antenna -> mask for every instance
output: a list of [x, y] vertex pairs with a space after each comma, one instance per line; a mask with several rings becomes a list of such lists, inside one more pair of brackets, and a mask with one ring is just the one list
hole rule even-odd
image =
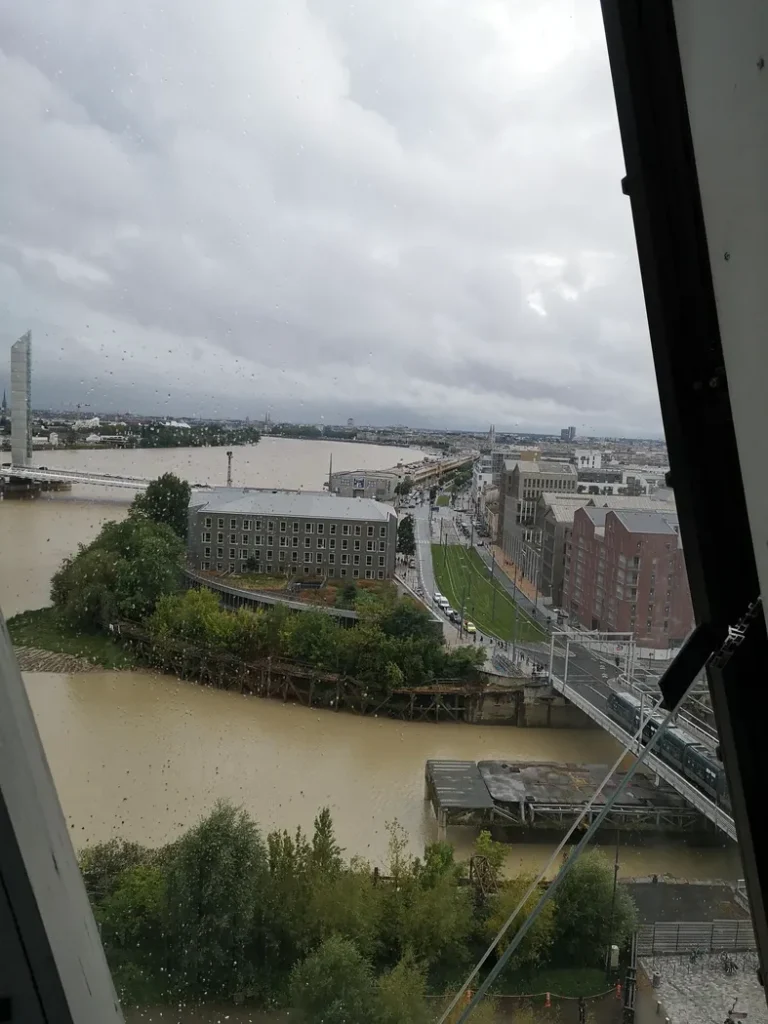
[[333, 471], [332, 464], [333, 466], [332, 459], [332, 452], [329, 457], [329, 466], [328, 489], [330, 494], [332, 491], [332, 479]]

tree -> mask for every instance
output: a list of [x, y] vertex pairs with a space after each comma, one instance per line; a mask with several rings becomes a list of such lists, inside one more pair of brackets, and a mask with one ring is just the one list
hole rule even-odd
[[353, 943], [339, 936], [331, 936], [292, 970], [290, 986], [291, 1005], [297, 1010], [306, 1024], [377, 1024], [376, 986], [371, 965], [361, 954]]
[[438, 490], [437, 486], [432, 486], [429, 490], [429, 496], [430, 504], [434, 504], [437, 494]]
[[151, 613], [162, 596], [176, 590], [184, 551], [183, 544], [168, 526], [137, 518], [130, 518], [120, 523], [107, 522], [96, 538], [88, 547], [81, 545], [77, 554], [64, 562], [52, 579], [51, 598], [54, 605], [71, 625], [87, 629], [102, 629], [117, 618], [140, 620]]
[[152, 858], [152, 852], [139, 844], [115, 838], [111, 840], [86, 847], [79, 854], [79, 865], [88, 896], [94, 905], [110, 896], [119, 884], [123, 873], [135, 867], [149, 863]]
[[609, 945], [614, 943], [622, 947], [636, 926], [636, 908], [628, 891], [622, 886], [616, 886], [614, 899], [614, 867], [600, 850], [591, 850], [581, 854], [559, 888], [554, 921], [555, 952], [567, 965], [585, 965], [592, 966], [600, 964]]
[[409, 514], [402, 518], [398, 524], [397, 533], [397, 551], [408, 556], [413, 556], [416, 550], [414, 524], [413, 516]]
[[191, 493], [190, 484], [171, 473], [165, 473], [150, 483], [143, 494], [137, 494], [131, 506], [130, 515], [145, 518], [157, 523], [163, 523], [169, 526], [179, 538], [186, 541], [188, 524], [188, 510]]
[[164, 913], [165, 930], [169, 938], [169, 975], [181, 994], [231, 999], [236, 993], [247, 994], [260, 984], [251, 952], [258, 907], [262, 905], [267, 876], [266, 849], [255, 824], [246, 813], [226, 803], [219, 803], [210, 815], [185, 834], [178, 843], [168, 867]]
[[412, 956], [408, 955], [399, 961], [392, 970], [382, 975], [378, 980], [377, 1004], [378, 1008], [377, 1024], [429, 1024], [435, 1020], [426, 998], [426, 977], [424, 969], [417, 964]]
[[408, 598], [403, 598], [398, 601], [390, 612], [380, 620], [380, 628], [387, 635], [400, 638], [413, 637], [437, 641], [441, 646], [444, 642], [444, 637], [441, 625], [433, 617], [423, 606]]
[[[509, 968], [521, 970], [531, 969], [546, 961], [553, 943], [555, 926], [554, 921], [556, 909], [553, 900], [549, 900], [544, 906], [530, 929], [509, 961]], [[517, 909], [534, 880], [533, 876], [521, 875], [503, 883], [502, 889], [490, 899], [490, 914], [485, 923], [486, 939], [492, 940], [512, 913]], [[542, 892], [536, 887], [526, 901], [496, 948], [496, 953], [500, 956], [507, 948], [536, 905]]]

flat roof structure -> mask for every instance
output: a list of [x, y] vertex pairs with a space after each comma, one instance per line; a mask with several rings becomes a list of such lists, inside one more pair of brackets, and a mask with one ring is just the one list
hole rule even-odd
[[309, 491], [218, 487], [206, 492], [192, 493], [189, 505], [191, 511], [214, 514], [240, 514], [305, 518], [346, 519], [366, 521], [378, 520], [385, 524], [394, 514], [391, 506], [371, 499], [361, 498], [347, 498], [323, 491]]

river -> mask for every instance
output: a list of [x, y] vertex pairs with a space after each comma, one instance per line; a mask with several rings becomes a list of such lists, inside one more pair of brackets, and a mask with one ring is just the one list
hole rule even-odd
[[[223, 797], [245, 806], [264, 828], [310, 826], [319, 807], [330, 806], [342, 847], [382, 865], [387, 852], [387, 823], [396, 820], [405, 828], [414, 854], [435, 836], [434, 820], [423, 800], [423, 765], [428, 758], [488, 759], [509, 758], [605, 763], [614, 760], [618, 748], [611, 736], [596, 730], [541, 730], [400, 722], [324, 712], [207, 689], [141, 672], [71, 675], [27, 674], [27, 687], [75, 846], [118, 835], [153, 844], [170, 840]], [[103, 520], [125, 516], [131, 494], [82, 488], [32, 501], [0, 501], [0, 605], [6, 615], [47, 603], [50, 576], [63, 558], [94, 536]], [[234, 450], [233, 481], [241, 485], [321, 488], [331, 453], [335, 469], [373, 468], [418, 458], [418, 452], [374, 446], [265, 438], [257, 447]], [[96, 452], [46, 452], [38, 457], [43, 464], [152, 477], [171, 469], [198, 483], [222, 483], [227, 473], [223, 449]], [[739, 877], [741, 869], [736, 849], [696, 849], [680, 841], [664, 840], [642, 847], [621, 847], [620, 865], [622, 876], [666, 874], [693, 879]], [[510, 846], [508, 869], [532, 869], [545, 864], [552, 845], [540, 843]], [[448, 834], [463, 854], [469, 850], [472, 835], [456, 828]]]

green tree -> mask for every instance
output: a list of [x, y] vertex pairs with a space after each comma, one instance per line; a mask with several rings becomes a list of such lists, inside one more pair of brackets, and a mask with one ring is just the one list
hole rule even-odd
[[[550, 900], [545, 905], [509, 962], [509, 968], [519, 970], [533, 969], [547, 960], [553, 943], [555, 926], [554, 921], [556, 910], [554, 901]], [[491, 897], [489, 905], [490, 913], [485, 923], [485, 936], [488, 941], [494, 938], [511, 914], [517, 909], [534, 880], [533, 876], [521, 875], [503, 883], [500, 891]], [[526, 901], [496, 948], [496, 953], [500, 956], [507, 948], [536, 905], [542, 893], [536, 888]]]
[[102, 629], [116, 618], [141, 619], [151, 613], [161, 597], [177, 589], [184, 550], [183, 544], [168, 526], [143, 519], [130, 518], [120, 523], [108, 522], [89, 546], [81, 545], [77, 554], [64, 562], [52, 579], [51, 598], [54, 605], [71, 625], [87, 629]]
[[232, 999], [236, 994], [250, 995], [261, 985], [251, 953], [258, 909], [262, 905], [267, 877], [267, 859], [264, 845], [255, 823], [243, 812], [226, 803], [219, 803], [211, 814], [186, 833], [178, 843], [168, 866], [164, 912], [165, 931], [169, 938], [169, 976], [180, 994]]
[[614, 943], [622, 947], [636, 927], [636, 908], [628, 891], [622, 886], [616, 886], [614, 899], [614, 867], [600, 850], [590, 850], [581, 854], [558, 890], [554, 928], [555, 951], [557, 956], [570, 965], [599, 966], [609, 945]]
[[123, 873], [138, 866], [148, 864], [152, 859], [152, 851], [137, 843], [114, 838], [108, 841], [85, 847], [79, 855], [79, 864], [84, 883], [91, 902], [96, 904], [109, 897], [119, 884]]
[[157, 523], [163, 523], [170, 527], [179, 538], [186, 541], [188, 525], [188, 512], [191, 490], [189, 483], [172, 473], [166, 473], [149, 483], [144, 494], [139, 494], [135, 497], [130, 510], [131, 515], [145, 518]]
[[397, 533], [397, 551], [408, 556], [413, 556], [416, 550], [414, 526], [414, 521], [413, 516], [409, 514], [403, 517], [398, 524]]
[[380, 629], [387, 635], [395, 637], [414, 637], [432, 640], [436, 640], [441, 646], [444, 642], [442, 627], [423, 606], [408, 598], [401, 598], [395, 605], [390, 612], [380, 620]]
[[332, 935], [293, 969], [291, 977], [290, 989], [291, 1003], [306, 1024], [377, 1024], [378, 1008], [376, 997], [377, 990], [371, 965], [361, 954], [352, 941]]
[[378, 1024], [430, 1024], [435, 1018], [427, 1001], [426, 972], [409, 954], [399, 961], [391, 971], [385, 973], [378, 979], [376, 1000]]

